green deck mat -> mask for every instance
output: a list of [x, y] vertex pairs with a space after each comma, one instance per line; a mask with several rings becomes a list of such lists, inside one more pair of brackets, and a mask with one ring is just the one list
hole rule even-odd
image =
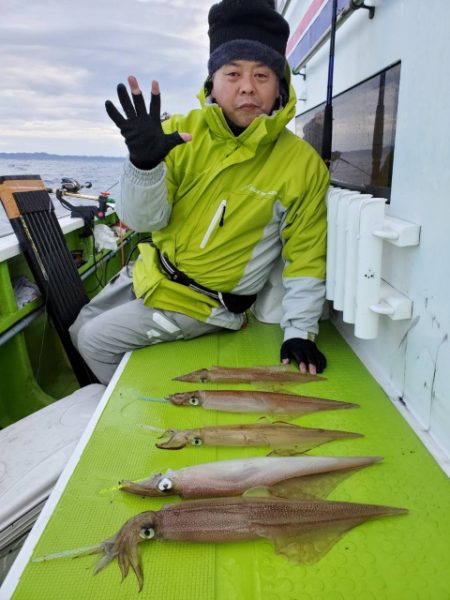
[[[360, 409], [316, 413], [293, 421], [301, 425], [361, 432], [365, 438], [330, 442], [309, 452], [316, 455], [382, 455], [385, 461], [355, 473], [335, 489], [328, 499], [405, 507], [411, 511], [408, 515], [380, 518], [364, 523], [344, 535], [319, 562], [311, 566], [297, 566], [275, 552], [270, 541], [218, 544], [201, 544], [155, 541], [140, 544], [145, 586], [140, 594], [132, 571], [123, 582], [116, 561], [93, 577], [97, 557], [63, 558], [44, 563], [28, 563], [13, 596], [15, 600], [70, 600], [147, 598], [157, 600], [444, 600], [450, 599], [450, 482], [405, 421], [330, 323], [322, 323], [319, 345], [329, 360], [325, 381], [287, 387], [288, 391], [360, 403]], [[137, 497], [116, 490], [119, 479], [141, 479], [153, 473], [214, 460], [265, 455], [268, 450], [258, 449], [192, 447], [177, 451], [158, 450], [153, 446], [158, 434], [140, 427], [142, 423], [160, 428], [186, 428], [216, 424], [256, 422], [260, 415], [235, 415], [141, 400], [141, 396], [162, 397], [169, 393], [194, 389], [217, 389], [223, 386], [172, 381], [173, 376], [216, 364], [224, 366], [250, 366], [277, 363], [281, 335], [279, 327], [252, 322], [248, 328], [236, 333], [225, 332], [190, 341], [158, 345], [133, 353], [62, 496], [35, 549], [34, 556], [93, 545], [113, 535], [125, 521], [139, 512], [157, 509], [170, 500]]]

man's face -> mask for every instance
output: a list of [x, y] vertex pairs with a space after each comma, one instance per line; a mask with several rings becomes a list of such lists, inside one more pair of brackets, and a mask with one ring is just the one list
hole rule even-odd
[[246, 127], [257, 117], [262, 114], [270, 114], [279, 94], [279, 82], [278, 78], [273, 70], [259, 62], [243, 60], [237, 60], [223, 66], [214, 73], [213, 79], [212, 96], [221, 108], [228, 119], [238, 126]]

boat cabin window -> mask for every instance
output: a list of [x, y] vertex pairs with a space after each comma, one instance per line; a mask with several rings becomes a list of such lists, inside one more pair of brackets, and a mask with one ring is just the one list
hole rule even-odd
[[[333, 115], [332, 152], [330, 170], [332, 184], [337, 186], [372, 194], [389, 199], [391, 188], [400, 74], [400, 63], [397, 63], [341, 93], [333, 97]], [[308, 142], [320, 153], [322, 147], [323, 123], [325, 103], [298, 115], [296, 119], [296, 133]]]

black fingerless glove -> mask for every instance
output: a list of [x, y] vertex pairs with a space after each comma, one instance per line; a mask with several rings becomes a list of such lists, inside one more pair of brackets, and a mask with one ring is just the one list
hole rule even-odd
[[108, 115], [120, 130], [128, 148], [131, 162], [139, 169], [148, 170], [157, 166], [174, 147], [185, 142], [177, 132], [166, 135], [162, 130], [160, 115], [160, 94], [151, 94], [151, 99], [149, 112], [147, 112], [144, 99], [142, 94], [131, 94], [132, 101], [124, 84], [119, 84], [117, 88], [118, 97], [126, 118], [120, 113], [111, 101], [107, 100], [105, 106]]
[[325, 357], [313, 341], [299, 338], [292, 338], [284, 342], [281, 347], [280, 356], [281, 362], [284, 359], [294, 360], [296, 364], [305, 363], [308, 368], [309, 364], [315, 365], [318, 373], [321, 373], [326, 368], [327, 362]]

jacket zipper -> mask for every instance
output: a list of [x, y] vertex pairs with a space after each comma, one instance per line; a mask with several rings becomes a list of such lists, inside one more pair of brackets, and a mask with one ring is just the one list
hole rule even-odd
[[200, 244], [201, 249], [205, 248], [212, 234], [218, 223], [221, 228], [224, 224], [224, 219], [227, 202], [227, 200], [225, 199], [220, 202], [220, 203]]

